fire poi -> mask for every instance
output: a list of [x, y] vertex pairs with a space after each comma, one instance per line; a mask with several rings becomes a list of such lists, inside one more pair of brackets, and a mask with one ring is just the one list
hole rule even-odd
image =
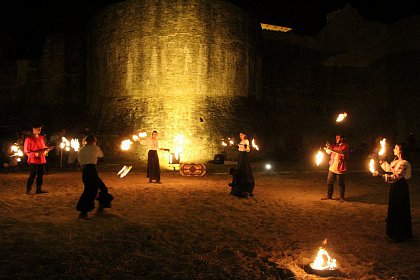
[[137, 134], [133, 134], [131, 138], [132, 138], [132, 142], [131, 139], [126, 139], [122, 141], [120, 146], [121, 150], [126, 151], [128, 151], [131, 147], [134, 142], [133, 141], [139, 141], [143, 140], [141, 139], [147, 137], [147, 133], [145, 132], [140, 132], [136, 135]]
[[253, 148], [257, 150], [259, 150], [259, 149], [258, 145], [256, 145], [254, 137], [251, 142], [252, 149]]
[[341, 122], [347, 117], [347, 113], [345, 111], [344, 113], [340, 113], [337, 118], [336, 121], [337, 123]]
[[324, 155], [324, 154], [321, 150], [321, 148], [317, 153], [315, 157], [315, 161], [317, 166], [319, 166], [323, 159]]
[[378, 153], [379, 156], [384, 156], [386, 153], [386, 138], [383, 138], [380, 142], [381, 147]]
[[[259, 147], [256, 143], [256, 141], [254, 137], [251, 142], [251, 148], [252, 148], [259, 151]], [[234, 138], [227, 138], [229, 143], [229, 146], [233, 146], [234, 144]], [[224, 140], [223, 138], [222, 140], [222, 146], [227, 147], [228, 145]]]
[[132, 166], [125, 166], [116, 174], [120, 176], [120, 178], [121, 178], [125, 177], [132, 168]]
[[375, 171], [375, 160], [373, 159], [371, 159], [369, 163], [369, 169], [371, 173], [374, 173]]

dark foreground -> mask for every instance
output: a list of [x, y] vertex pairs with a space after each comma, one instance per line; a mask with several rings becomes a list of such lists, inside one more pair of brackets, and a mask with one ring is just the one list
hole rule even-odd
[[48, 194], [29, 196], [25, 194], [26, 173], [0, 173], [0, 279], [319, 279], [314, 275], [306, 272], [304, 268], [313, 258], [323, 239], [328, 238], [327, 250], [337, 261], [340, 270], [331, 279], [418, 279], [420, 275], [420, 195], [418, 175], [410, 181], [414, 240], [399, 244], [388, 243], [385, 237], [385, 222], [387, 207], [388, 187], [378, 179], [362, 172], [349, 174], [347, 178], [347, 203], [319, 200], [326, 192], [325, 179], [326, 173], [318, 172], [256, 174], [255, 198], [241, 199], [229, 195], [228, 174], [210, 174], [200, 178], [184, 177], [174, 173], [162, 174], [163, 185], [148, 184], [144, 173], [130, 172], [123, 180], [116, 176], [116, 172], [102, 172], [101, 176], [115, 198], [112, 208], [101, 212], [93, 211], [91, 220], [79, 220], [74, 206], [83, 189], [79, 171], [53, 173], [45, 177], [45, 188], [49, 190]]

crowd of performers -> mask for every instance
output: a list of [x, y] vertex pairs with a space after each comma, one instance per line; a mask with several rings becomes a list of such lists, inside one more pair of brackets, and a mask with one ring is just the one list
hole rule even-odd
[[[408, 160], [407, 145], [402, 143], [397, 143], [393, 150], [394, 160], [389, 163], [383, 160], [379, 161], [381, 169], [372, 173], [373, 176], [383, 178], [384, 182], [390, 184], [388, 208], [386, 223], [386, 234], [390, 241], [395, 242], [401, 242], [412, 238], [412, 234], [411, 211], [409, 190], [407, 180], [411, 178], [411, 166]], [[335, 182], [338, 180], [339, 190], [339, 196], [338, 200], [345, 203], [345, 175], [347, 171], [346, 161], [348, 161], [350, 148], [342, 134], [337, 134], [335, 138], [336, 143], [332, 145], [327, 145], [325, 148], [326, 153], [330, 155], [329, 168], [327, 180], [327, 196], [320, 199], [327, 200], [333, 199], [333, 190]]]
[[[400, 242], [412, 238], [411, 212], [409, 190], [407, 181], [411, 176], [411, 167], [408, 161], [406, 148], [405, 144], [397, 143], [393, 150], [395, 158], [392, 162], [380, 161], [381, 171], [373, 171], [373, 176], [383, 178], [385, 183], [390, 185], [386, 232], [389, 239], [395, 242]], [[96, 143], [96, 137], [90, 133], [85, 139], [85, 145], [78, 151], [78, 161], [83, 170], [82, 175], [82, 180], [84, 184], [84, 189], [77, 204], [76, 208], [80, 213], [79, 217], [83, 219], [89, 219], [88, 212], [95, 208], [95, 199], [99, 200], [99, 209], [111, 207], [112, 196], [98, 174], [96, 167], [98, 158], [103, 157], [103, 153]], [[36, 181], [36, 189], [35, 194], [43, 194], [48, 192], [42, 188], [46, 157], [51, 148], [47, 146], [41, 133], [42, 127], [35, 123], [32, 127], [32, 135], [26, 138], [24, 144], [24, 151], [28, 158], [29, 170], [29, 176], [27, 181], [26, 194], [32, 195], [32, 185]], [[335, 138], [336, 143], [325, 147], [326, 153], [330, 155], [329, 167], [327, 179], [327, 196], [320, 199], [325, 200], [333, 199], [334, 184], [338, 181], [339, 189], [339, 201], [345, 202], [345, 175], [347, 171], [346, 163], [348, 160], [350, 148], [342, 134], [337, 134]], [[232, 177], [232, 182], [228, 184], [231, 188], [231, 194], [240, 198], [249, 198], [253, 196], [255, 182], [248, 155], [250, 151], [250, 144], [245, 133], [241, 132], [239, 136], [241, 140], [238, 146], [238, 155], [237, 168], [229, 168], [229, 173]], [[161, 183], [158, 150], [168, 150], [159, 147], [158, 135], [157, 131], [153, 131], [151, 138], [144, 143], [148, 146], [147, 176], [150, 182]]]

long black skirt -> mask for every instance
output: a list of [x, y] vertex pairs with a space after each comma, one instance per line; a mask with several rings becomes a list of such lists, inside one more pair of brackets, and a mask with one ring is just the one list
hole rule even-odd
[[156, 180], [158, 183], [160, 180], [160, 166], [159, 161], [158, 154], [156, 150], [149, 150], [148, 155], [147, 175], [147, 179], [148, 178], [151, 180]]
[[111, 207], [110, 204], [113, 197], [108, 193], [108, 189], [98, 175], [95, 164], [88, 164], [83, 167], [82, 180], [84, 184], [84, 190], [77, 204], [76, 209], [77, 211], [86, 212], [93, 210], [95, 207], [95, 200], [98, 194], [98, 190], [100, 190], [100, 194], [98, 198], [100, 204], [103, 208], [107, 208]]
[[255, 183], [253, 174], [249, 160], [247, 152], [239, 152], [238, 161], [238, 169], [242, 170], [243, 173], [245, 177], [245, 179], [244, 183], [245, 183], [249, 185], [249, 192], [252, 194]]
[[390, 188], [387, 220], [386, 233], [389, 237], [393, 239], [397, 242], [400, 242], [409, 238], [412, 238], [412, 227], [411, 218], [410, 201], [409, 190], [408, 185], [405, 179], [400, 180], [391, 184]]

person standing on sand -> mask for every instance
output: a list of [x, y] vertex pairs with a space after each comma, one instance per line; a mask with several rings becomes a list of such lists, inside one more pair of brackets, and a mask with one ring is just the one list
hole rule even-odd
[[[401, 144], [396, 144], [393, 151], [395, 158], [390, 164], [385, 161], [380, 161], [381, 168], [387, 173], [381, 174], [385, 181], [385, 182], [390, 184], [389, 199], [388, 206], [386, 232], [387, 235], [390, 240], [397, 243], [412, 238], [412, 229], [409, 188], [407, 182], [407, 180], [411, 178], [411, 166], [407, 159], [406, 149], [405, 145], [400, 143]], [[372, 176], [378, 176], [379, 172], [375, 171]]]
[[149, 178], [149, 183], [153, 183], [152, 182], [154, 179], [156, 184], [161, 184], [160, 177], [161, 173], [160, 172], [160, 166], [158, 154], [158, 150], [162, 150], [169, 151], [169, 149], [164, 149], [159, 147], [158, 132], [153, 130], [151, 138], [146, 141], [142, 141], [142, 143], [146, 144], [148, 149], [148, 154], [147, 161], [148, 159], [147, 168], [147, 178]]
[[240, 174], [242, 174], [244, 183], [248, 186], [247, 191], [249, 194], [249, 196], [253, 196], [253, 191], [255, 184], [255, 182], [252, 170], [249, 159], [248, 154], [250, 151], [250, 144], [246, 134], [242, 132], [241, 131], [239, 135], [241, 140], [239, 144], [238, 145], [238, 152], [239, 150], [238, 159], [238, 164], [237, 169], [241, 170]]
[[99, 197], [100, 209], [111, 207], [111, 202], [114, 198], [109, 194], [108, 189], [98, 175], [96, 167], [97, 163], [97, 159], [103, 157], [103, 153], [99, 146], [95, 144], [97, 141], [95, 135], [90, 135], [84, 138], [86, 145], [79, 150], [78, 155], [78, 160], [80, 165], [83, 169], [82, 178], [84, 185], [84, 190], [76, 206], [77, 211], [80, 211], [79, 218], [82, 219], [89, 219], [88, 212], [95, 208], [95, 199], [98, 193], [98, 189], [100, 190]]
[[27, 161], [29, 165], [30, 173], [27, 183], [26, 194], [31, 195], [32, 193], [31, 191], [33, 183], [36, 177], [36, 194], [40, 194], [47, 193], [47, 191], [42, 189], [43, 177], [45, 172], [46, 156], [50, 150], [50, 148], [46, 146], [43, 135], [40, 135], [42, 127], [40, 124], [33, 124], [32, 127], [32, 135], [28, 136], [25, 140], [24, 145], [24, 152], [29, 157]]
[[334, 145], [328, 145], [325, 149], [326, 153], [330, 155], [329, 169], [328, 173], [327, 180], [328, 189], [326, 197], [321, 198], [321, 200], [327, 200], [332, 199], [335, 182], [338, 180], [340, 196], [340, 202], [345, 202], [345, 173], [347, 172], [347, 168], [346, 163], [349, 157], [349, 153], [350, 149], [348, 144], [344, 142], [344, 138], [342, 134], [337, 133], [335, 138], [336, 142]]

